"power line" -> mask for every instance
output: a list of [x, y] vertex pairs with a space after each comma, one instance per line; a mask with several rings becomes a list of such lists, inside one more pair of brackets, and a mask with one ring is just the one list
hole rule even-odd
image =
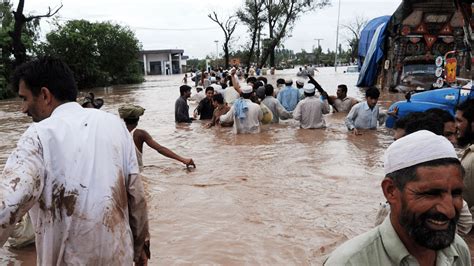
[[[199, 31], [216, 30], [216, 27], [212, 27], [192, 28], [160, 28], [148, 27], [144, 27], [128, 25], [130, 27], [137, 30], [143, 30], [162, 31]], [[80, 20], [73, 18], [57, 17], [56, 19], [63, 21]], [[125, 25], [127, 25], [126, 22]]]
[[129, 26], [135, 29], [144, 30], [149, 30], [166, 31], [196, 31], [211, 30], [215, 30], [216, 28], [217, 27], [199, 28], [174, 28], [176, 29], [168, 28], [155, 28], [143, 27], [139, 27]]

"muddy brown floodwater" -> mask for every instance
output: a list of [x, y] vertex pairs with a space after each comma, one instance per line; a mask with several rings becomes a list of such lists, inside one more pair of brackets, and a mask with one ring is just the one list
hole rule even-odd
[[[105, 101], [103, 110], [117, 114], [117, 108], [124, 103], [135, 103], [147, 108], [138, 126], [145, 129], [161, 144], [186, 157], [192, 157], [198, 168], [189, 172], [181, 163], [162, 156], [150, 148], [144, 148], [144, 172], [149, 209], [152, 258], [149, 265], [189, 264], [264, 265], [320, 265], [331, 251], [341, 243], [372, 228], [379, 203], [384, 199], [379, 185], [383, 177], [382, 154], [393, 139], [390, 131], [383, 127], [376, 131], [364, 131], [362, 136], [349, 135], [343, 123], [344, 115], [337, 113], [326, 115], [327, 128], [323, 130], [302, 130], [294, 120], [285, 121], [278, 125], [263, 126], [260, 135], [234, 135], [229, 128], [206, 129], [200, 121], [185, 126], [174, 124], [174, 102], [178, 98], [182, 75], [150, 77], [141, 85], [107, 87], [93, 90], [97, 97], [103, 97]], [[0, 101], [0, 165], [2, 169], [17, 140], [29, 124], [31, 120], [19, 112], [19, 99]], [[349, 95], [361, 99], [363, 95], [355, 86], [357, 75], [342, 73], [343, 67], [336, 74], [333, 68], [320, 68], [316, 78], [330, 94], [335, 94], [337, 84], [344, 83], [349, 87]], [[29, 265], [35, 262], [35, 253], [32, 247], [18, 251], [4, 246], [0, 251], [0, 263], [22, 264]], [[270, 83], [275, 84], [276, 78], [295, 77], [296, 69], [280, 71], [274, 76], [268, 76]], [[400, 99], [401, 95], [383, 93], [379, 102], [386, 109], [392, 101]], [[471, 235], [467, 240], [472, 247], [474, 239]], [[191, 103], [190, 110], [194, 109], [197, 104]]]

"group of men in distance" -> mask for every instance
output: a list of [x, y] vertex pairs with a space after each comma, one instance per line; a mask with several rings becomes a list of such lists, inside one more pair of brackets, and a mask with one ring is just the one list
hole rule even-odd
[[[21, 65], [14, 73], [13, 83], [23, 101], [21, 110], [35, 121], [21, 137], [5, 165], [0, 182], [0, 246], [4, 244], [17, 222], [28, 210], [35, 228], [38, 265], [130, 265], [134, 263], [144, 265], [150, 257], [150, 241], [146, 201], [137, 160], [136, 147], [130, 131], [136, 127], [128, 127], [115, 115], [92, 108], [84, 108], [76, 102], [77, 88], [71, 70], [61, 60], [45, 57]], [[456, 231], [465, 199], [471, 210], [474, 196], [473, 177], [474, 153], [474, 99], [458, 105], [455, 118], [455, 131], [457, 144], [466, 147], [460, 161], [453, 145], [444, 134], [444, 129], [434, 133], [435, 128], [417, 123], [419, 128], [407, 127], [412, 121], [406, 122], [402, 132], [386, 151], [384, 158], [384, 178], [381, 183], [382, 192], [390, 206], [390, 212], [383, 222], [370, 231], [345, 243], [334, 251], [325, 262], [326, 265], [471, 265], [470, 249]], [[232, 116], [240, 118], [239, 111], [262, 112], [249, 99], [253, 93], [250, 86], [235, 89], [247, 97], [233, 105]], [[356, 128], [359, 115], [356, 104], [352, 108]], [[367, 101], [367, 107], [362, 102], [359, 110], [371, 109], [372, 102]], [[367, 99], [379, 96], [367, 93]], [[248, 105], [244, 109], [235, 105]], [[226, 121], [225, 115], [218, 119]]]
[[[266, 77], [249, 77], [245, 79], [240, 75], [236, 75], [237, 72], [235, 68], [230, 71], [230, 75], [222, 77], [216, 76], [215, 74], [204, 80], [201, 84], [209, 83], [204, 92], [199, 91], [191, 97], [191, 87], [186, 85], [180, 86], [180, 96], [175, 103], [175, 121], [179, 123], [183, 122], [190, 123], [199, 116], [201, 120], [212, 120], [206, 125], [209, 127], [220, 124], [222, 126], [233, 126], [233, 133], [259, 133], [261, 124], [279, 123], [280, 119], [284, 120], [292, 118], [300, 122], [300, 127], [306, 129], [324, 128], [326, 124], [323, 114], [329, 114], [331, 104], [335, 112], [343, 112], [348, 113], [345, 123], [350, 131], [359, 134], [359, 129], [374, 129], [384, 121], [386, 114], [378, 109], [377, 102], [380, 94], [377, 88], [369, 88], [366, 92], [366, 101], [360, 103], [354, 98], [347, 96], [347, 86], [343, 84], [339, 85], [336, 96], [329, 96], [313, 77], [308, 75], [309, 81], [298, 79], [294, 88], [292, 79], [278, 79], [276, 88], [271, 84], [267, 84]], [[193, 118], [189, 114], [189, 106], [187, 102], [189, 99], [197, 101], [198, 105], [193, 112]]]
[[[469, 248], [461, 237], [469, 233], [473, 223], [471, 211], [474, 211], [474, 100], [470, 100], [458, 105], [455, 118], [446, 111], [435, 109], [420, 113], [413, 113], [397, 121], [395, 128], [395, 141], [387, 150], [384, 157], [384, 171], [385, 177], [381, 183], [382, 191], [390, 208], [386, 218], [372, 230], [345, 243], [336, 249], [325, 261], [325, 265], [472, 265]], [[320, 98], [314, 97], [315, 87], [320, 87], [317, 82], [307, 83], [297, 82], [297, 89], [292, 88], [292, 80], [280, 81], [277, 83], [285, 85], [276, 89], [277, 104], [301, 123], [302, 128], [309, 124], [317, 126], [307, 128], [320, 128], [325, 126], [318, 118], [321, 114], [329, 112], [329, 101], [335, 111], [348, 112], [345, 122], [347, 128], [355, 134], [360, 134], [359, 129], [372, 129], [385, 120], [387, 114], [378, 109], [377, 103], [380, 93], [376, 88], [367, 88], [365, 101], [358, 103], [353, 99], [347, 97], [347, 87], [339, 85], [336, 97], [330, 97], [320, 88]], [[251, 100], [253, 96], [258, 95], [261, 85], [266, 89], [269, 84], [257, 84], [251, 79], [246, 79], [247, 85], [241, 85], [231, 72], [232, 88], [242, 96], [244, 104], [236, 100], [228, 113], [213, 118], [227, 123], [233, 120], [235, 133], [258, 132], [258, 122], [257, 117], [261, 120], [263, 109]], [[457, 155], [454, 146], [465, 148], [460, 161]], [[275, 91], [268, 89], [268, 93], [261, 102], [265, 104], [266, 97], [275, 97]], [[244, 123], [247, 117], [253, 119], [254, 123]], [[273, 115], [279, 116], [280, 112], [271, 110]], [[190, 95], [190, 87], [184, 90]], [[248, 112], [248, 116], [243, 116], [241, 112]], [[306, 98], [301, 99], [301, 90]], [[208, 93], [214, 97], [215, 93]]]

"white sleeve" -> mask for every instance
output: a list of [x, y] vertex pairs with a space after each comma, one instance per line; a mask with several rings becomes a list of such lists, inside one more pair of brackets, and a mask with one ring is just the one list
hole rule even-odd
[[230, 110], [225, 114], [220, 116], [220, 120], [219, 118], [220, 123], [226, 123], [231, 122], [233, 121], [234, 111], [234, 106], [232, 106]]
[[301, 118], [301, 102], [297, 104], [294, 111], [293, 112], [293, 119], [297, 120], [298, 122]]
[[45, 170], [43, 155], [43, 149], [34, 125], [31, 125], [18, 141], [17, 146], [13, 152], [9, 157], [6, 163], [0, 179], [0, 246], [3, 246], [14, 226], [26, 213], [40, 197], [44, 186]]

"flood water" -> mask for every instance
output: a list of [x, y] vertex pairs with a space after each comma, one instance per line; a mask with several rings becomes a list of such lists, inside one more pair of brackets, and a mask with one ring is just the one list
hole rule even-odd
[[[144, 172], [149, 209], [152, 258], [149, 265], [189, 264], [264, 265], [320, 265], [333, 249], [343, 242], [372, 228], [379, 203], [384, 199], [380, 186], [383, 177], [382, 154], [393, 139], [389, 130], [383, 127], [376, 131], [364, 131], [362, 136], [352, 136], [344, 126], [344, 114], [334, 113], [326, 116], [327, 128], [319, 130], [301, 130], [295, 120], [285, 121], [278, 125], [262, 126], [262, 133], [253, 135], [233, 135], [230, 128], [204, 128], [204, 124], [198, 121], [189, 125], [174, 124], [174, 102], [179, 96], [182, 75], [149, 77], [142, 85], [108, 87], [92, 90], [97, 96], [105, 99], [103, 110], [117, 114], [117, 108], [125, 102], [143, 106], [147, 110], [140, 120], [139, 127], [148, 131], [158, 142], [185, 157], [192, 157], [198, 168], [189, 172], [181, 163], [165, 157], [148, 147], [144, 148]], [[29, 118], [19, 112], [19, 99], [0, 101], [0, 165], [2, 169], [8, 156], [14, 148], [18, 139], [30, 122]], [[330, 94], [335, 94], [337, 84], [344, 83], [349, 87], [349, 95], [362, 99], [362, 94], [355, 86], [357, 75], [341, 73], [345, 69], [320, 68], [316, 78]], [[0, 262], [29, 265], [35, 262], [34, 247], [18, 251], [4, 247], [0, 252]], [[268, 77], [270, 83], [275, 84], [277, 78], [295, 77], [297, 70], [284, 70]], [[402, 96], [383, 93], [379, 102], [385, 108]], [[194, 109], [197, 104], [191, 103], [190, 110]]]

